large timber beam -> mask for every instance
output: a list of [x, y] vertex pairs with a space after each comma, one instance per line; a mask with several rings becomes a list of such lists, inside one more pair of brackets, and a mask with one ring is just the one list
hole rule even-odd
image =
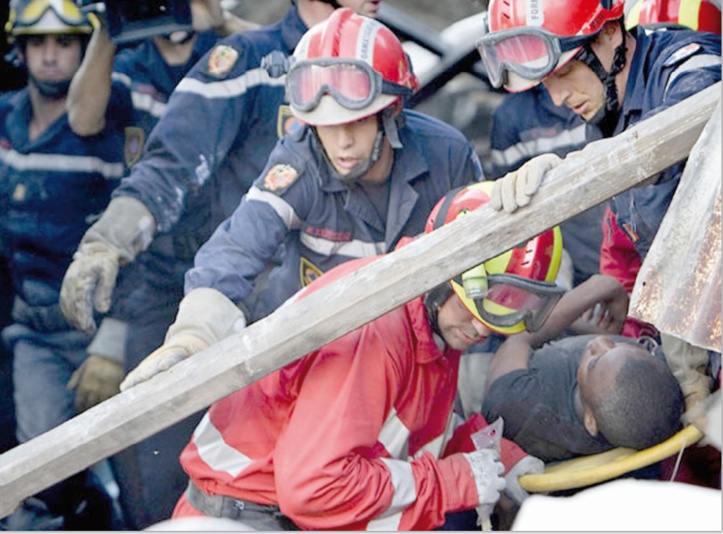
[[637, 184], [688, 155], [720, 97], [720, 83], [611, 139], [593, 143], [584, 150], [584, 157], [571, 159], [550, 173], [530, 205], [514, 214], [498, 213], [486, 206], [365, 266], [301, 300], [283, 306], [268, 317], [151, 379], [98, 405], [50, 431], [0, 455], [0, 517], [7, 515], [25, 498], [177, 422], [221, 398], [294, 361], [326, 343], [366, 323], [469, 268]]

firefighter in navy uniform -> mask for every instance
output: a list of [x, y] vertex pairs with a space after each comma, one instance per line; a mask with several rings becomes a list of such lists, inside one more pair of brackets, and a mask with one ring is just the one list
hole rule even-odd
[[[359, 16], [347, 9], [339, 9], [323, 24], [313, 27], [299, 44], [286, 79], [292, 112], [307, 125], [282, 140], [272, 153], [265, 169], [231, 217], [219, 226], [195, 257], [194, 267], [186, 275], [185, 296], [164, 344], [126, 378], [125, 388], [206, 347], [209, 343], [267, 315], [322, 273], [343, 262], [390, 251], [402, 236], [414, 236], [424, 230], [425, 218], [439, 198], [452, 189], [482, 179], [481, 165], [468, 140], [457, 130], [433, 118], [403, 108], [403, 101], [418, 84], [399, 41], [389, 29], [368, 17]], [[257, 277], [283, 244], [282, 262], [270, 272], [266, 288], [254, 287]]]
[[[92, 28], [88, 20], [70, 0], [20, 0], [12, 3], [6, 29], [15, 46], [15, 53], [28, 72], [28, 87], [3, 96], [0, 105], [0, 237], [3, 253], [9, 263], [13, 294], [12, 324], [2, 331], [3, 340], [13, 351], [13, 374], [18, 442], [24, 443], [75, 416], [74, 395], [65, 388], [70, 376], [86, 361], [89, 336], [73, 328], [63, 317], [58, 302], [61, 282], [77, 245], [92, 220], [98, 217], [109, 201], [111, 192], [123, 175], [123, 136], [117, 125], [129, 110], [114, 108], [106, 129], [88, 140], [71, 132], [65, 111], [68, 87], [81, 62]], [[111, 528], [111, 501], [90, 471], [85, 470], [27, 499], [6, 520], [4, 526], [12, 530], [101, 530]]]

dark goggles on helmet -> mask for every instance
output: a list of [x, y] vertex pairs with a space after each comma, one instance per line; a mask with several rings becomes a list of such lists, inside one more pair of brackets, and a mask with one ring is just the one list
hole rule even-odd
[[295, 62], [288, 72], [286, 82], [287, 98], [292, 107], [303, 112], [311, 111], [317, 107], [323, 95], [328, 94], [344, 107], [351, 110], [363, 109], [368, 106], [381, 94], [407, 96], [413, 92], [409, 88], [387, 81], [367, 63], [343, 58], [329, 58], [310, 61], [306, 60]]
[[553, 283], [543, 282], [509, 274], [493, 274], [475, 278], [473, 269], [461, 276], [462, 285], [468, 298], [473, 302], [476, 310], [481, 318], [492, 326], [507, 328], [523, 322], [528, 331], [535, 332], [542, 326], [552, 310], [566, 290]]
[[16, 24], [23, 27], [33, 26], [41, 19], [48, 9], [52, 9], [62, 22], [70, 26], [83, 26], [89, 24], [88, 20], [85, 15], [81, 12], [76, 3], [71, 0], [33, 0], [26, 5], [23, 9], [18, 12]]
[[527, 80], [538, 81], [542, 79], [554, 70], [564, 52], [570, 51], [583, 45], [594, 36], [588, 35], [562, 38], [544, 29], [535, 27], [522, 27], [484, 34], [476, 43], [477, 49], [486, 67], [486, 71], [491, 84], [497, 88], [507, 84], [509, 73], [514, 73]]

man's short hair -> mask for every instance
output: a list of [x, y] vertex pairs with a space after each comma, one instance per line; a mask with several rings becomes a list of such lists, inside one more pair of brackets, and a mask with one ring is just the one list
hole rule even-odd
[[599, 431], [613, 446], [621, 446], [641, 450], [659, 443], [675, 434], [681, 427], [681, 417], [684, 410], [684, 398], [678, 382], [672, 373], [666, 362], [653, 356], [649, 358], [629, 358], [622, 366], [616, 378], [612, 391], [601, 399], [593, 409]]

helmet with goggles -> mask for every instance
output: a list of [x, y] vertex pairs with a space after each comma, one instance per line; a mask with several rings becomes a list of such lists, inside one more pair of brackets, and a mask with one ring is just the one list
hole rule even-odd
[[10, 40], [23, 35], [58, 34], [75, 34], [88, 35], [93, 32], [93, 27], [89, 20], [73, 0], [13, 0], [10, 5], [9, 18], [5, 26], [5, 30]]
[[623, 17], [623, 0], [490, 0], [483, 36], [475, 43], [484, 62], [490, 82], [495, 87], [503, 87], [512, 92], [519, 92], [535, 86], [546, 76], [561, 68], [578, 54], [584, 45], [598, 34], [606, 22]]
[[302, 38], [295, 50], [293, 64], [287, 73], [286, 84], [287, 97], [293, 114], [305, 123], [313, 125], [330, 125], [347, 123], [373, 115], [410, 95], [418, 85], [416, 77], [412, 72], [406, 55], [400, 42], [393, 32], [376, 20], [356, 14], [350, 8], [336, 9], [328, 19], [310, 29]]
[[699, 31], [706, 31], [721, 35], [721, 14], [720, 1], [716, 2], [709, 0], [639, 0], [625, 2], [625, 17], [626, 27], [630, 29], [638, 25], [655, 25], [678, 24]]
[[[484, 262], [449, 281], [453, 290], [473, 316], [492, 330], [506, 335], [518, 333], [524, 330], [535, 331], [540, 328], [564, 292], [554, 281], [558, 272], [562, 255], [562, 239], [560, 230], [557, 226], [542, 233], [523, 244]], [[424, 230], [428, 233], [489, 202], [493, 182], [485, 181], [451, 191], [438, 202], [430, 214]]]

